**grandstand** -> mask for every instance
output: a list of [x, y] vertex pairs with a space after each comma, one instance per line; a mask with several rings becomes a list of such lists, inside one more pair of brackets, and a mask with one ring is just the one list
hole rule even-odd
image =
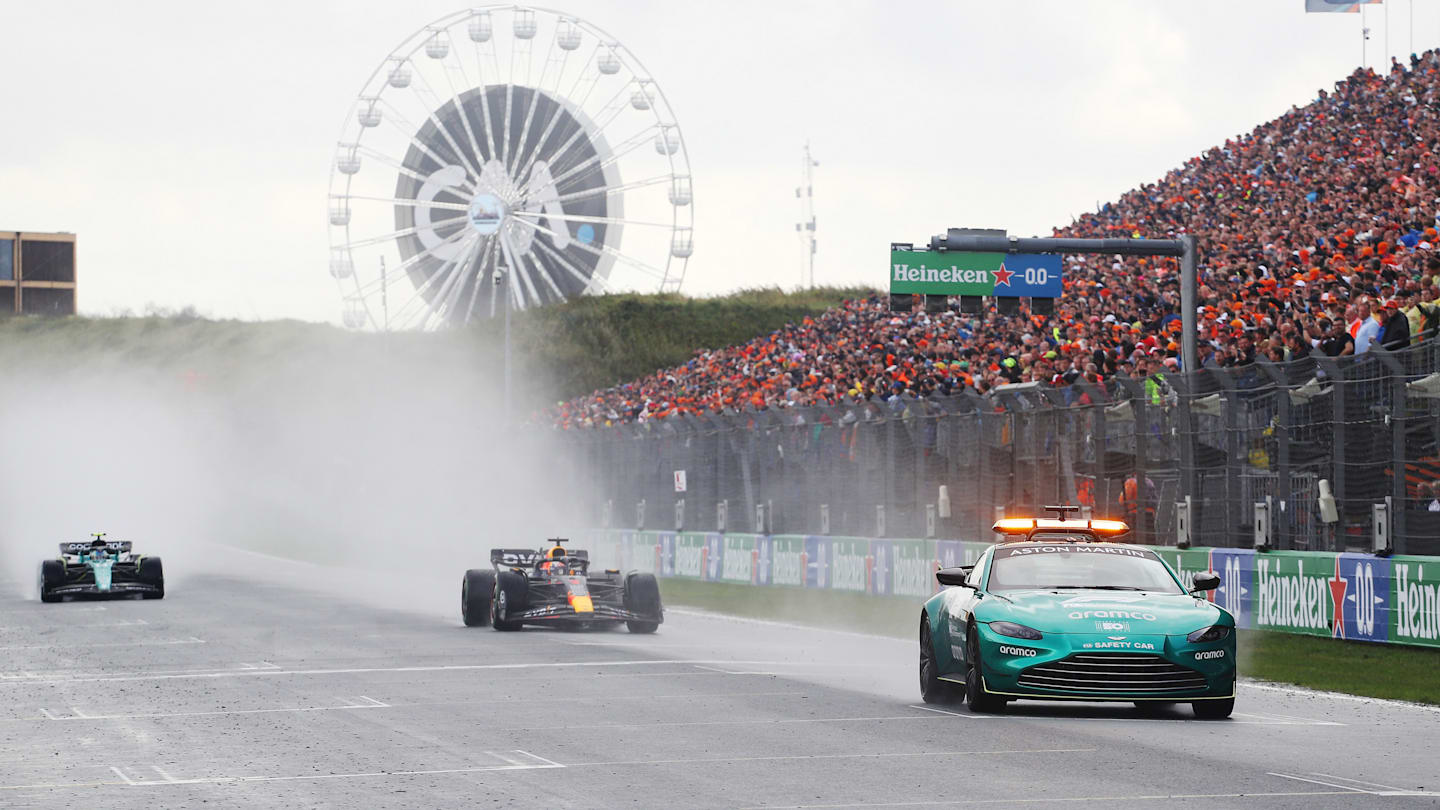
[[[1234, 369], [1262, 359], [1277, 362], [1365, 353], [1378, 344], [1391, 351], [1432, 339], [1440, 323], [1440, 241], [1436, 231], [1440, 206], [1440, 52], [1429, 51], [1383, 74], [1360, 69], [1315, 99], [1193, 158], [1164, 176], [1053, 232], [1058, 237], [1197, 236], [1200, 244], [1201, 366]], [[1065, 291], [1052, 316], [1035, 313], [890, 313], [879, 295], [854, 301], [737, 346], [698, 352], [691, 362], [561, 404], [550, 415], [564, 429], [644, 422], [678, 413], [700, 414], [822, 405], [862, 399], [988, 391], [1007, 382], [1067, 386], [1080, 380], [1097, 385], [1116, 377], [1149, 378], [1180, 369], [1178, 264], [1173, 259], [1067, 256]]]

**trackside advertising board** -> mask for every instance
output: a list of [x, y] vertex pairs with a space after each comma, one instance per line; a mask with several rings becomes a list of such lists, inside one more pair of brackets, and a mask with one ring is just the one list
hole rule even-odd
[[1060, 255], [1044, 254], [1018, 254], [891, 250], [889, 292], [934, 295], [1053, 298], [1061, 296], [1063, 291], [1063, 267]]
[[[1216, 571], [1223, 584], [1207, 598], [1231, 612], [1240, 627], [1373, 642], [1440, 647], [1440, 558], [1411, 556], [1379, 558], [1367, 554], [1281, 551], [1261, 554], [1249, 549], [1176, 549], [1172, 547], [1151, 547], [1188, 582], [1195, 572]], [[990, 544], [964, 541], [614, 530], [599, 530], [591, 536], [592, 554], [606, 565], [701, 581], [832, 590], [922, 599], [939, 589], [932, 573], [938, 568], [973, 564]]]

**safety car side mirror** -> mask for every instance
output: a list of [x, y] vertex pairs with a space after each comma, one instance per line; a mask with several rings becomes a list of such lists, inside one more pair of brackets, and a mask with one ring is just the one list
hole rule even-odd
[[938, 570], [935, 575], [939, 584], [947, 586], [960, 586], [965, 585], [969, 574], [969, 570], [965, 568], [955, 567], [949, 568], [942, 568]]
[[1192, 575], [1192, 593], [1212, 591], [1218, 588], [1221, 583], [1221, 579], [1219, 575], [1211, 570], [1207, 572], [1197, 572]]

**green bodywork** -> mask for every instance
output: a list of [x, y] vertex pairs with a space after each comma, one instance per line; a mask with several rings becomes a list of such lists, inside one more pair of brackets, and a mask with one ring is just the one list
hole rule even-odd
[[[996, 545], [983, 553], [963, 586], [946, 587], [924, 603], [921, 622], [928, 624], [938, 679], [965, 686], [970, 636], [974, 633], [978, 641], [982, 689], [1005, 699], [1162, 701], [1177, 702], [1232, 698], [1235, 692], [1236, 638], [1234, 617], [1226, 610], [1189, 591], [1169, 565], [1157, 558], [1180, 592], [1158, 593], [1079, 588], [990, 591], [988, 587]], [[1007, 621], [1040, 631], [1041, 639], [1021, 638], [1001, 634], [991, 625]], [[1189, 642], [1188, 634], [1216, 625], [1229, 628], [1223, 639], [1207, 643]], [[1109, 661], [1123, 671], [1166, 671], [1173, 684], [1159, 674], [1138, 680], [1131, 676], [1102, 676]], [[1151, 552], [1140, 547], [1105, 543], [1103, 547]], [[1165, 662], [1198, 674], [1202, 679], [1165, 666]]]

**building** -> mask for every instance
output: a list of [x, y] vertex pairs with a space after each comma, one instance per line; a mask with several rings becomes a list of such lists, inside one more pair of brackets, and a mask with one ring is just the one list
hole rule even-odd
[[76, 314], [76, 235], [67, 233], [8, 232], [0, 230], [0, 316], [15, 314], [72, 315]]

